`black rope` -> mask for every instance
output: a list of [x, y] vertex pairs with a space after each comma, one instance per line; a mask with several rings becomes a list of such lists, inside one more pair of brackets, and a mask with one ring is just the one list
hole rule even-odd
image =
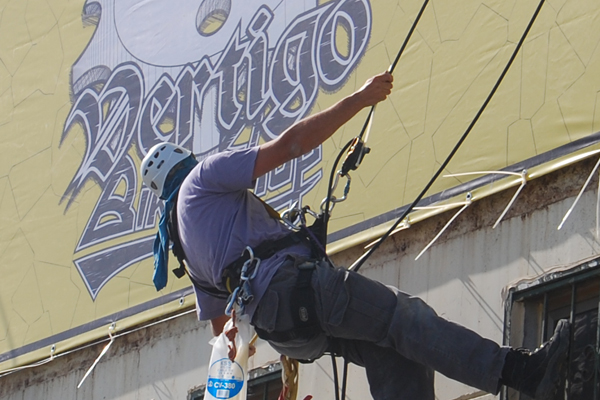
[[335, 394], [335, 398], [336, 400], [340, 400], [339, 383], [339, 379], [338, 375], [337, 364], [335, 356], [335, 353], [332, 352], [331, 355], [333, 373], [333, 377]]
[[[515, 59], [540, 11], [545, 1], [541, 0], [525, 31], [519, 41], [511, 57], [490, 93], [466, 130], [440, 167], [422, 191], [391, 227], [377, 242], [369, 251], [361, 256], [349, 269], [357, 272], [363, 264], [381, 245], [390, 235], [425, 195], [439, 176], [449, 163], [469, 134], [491, 100], [496, 92]], [[325, 233], [326, 235], [329, 216], [329, 208], [332, 197], [333, 185], [333, 180], [335, 176], [338, 163], [345, 152], [356, 139], [352, 139], [339, 153], [334, 163], [330, 177], [327, 196], [325, 206], [323, 213]], [[428, 0], [425, 1], [404, 42], [388, 72], [392, 73], [396, 66], [426, 7]], [[336, 400], [339, 400], [339, 387], [337, 367], [334, 354], [332, 352], [332, 360], [334, 375], [334, 384], [336, 396]], [[358, 138], [362, 139], [375, 110], [375, 106], [372, 106]], [[344, 359], [344, 370], [341, 397], [345, 400], [347, 379], [347, 371], [348, 363]]]
[[[328, 224], [330, 216], [330, 207], [333, 196], [333, 183], [337, 171], [337, 167], [342, 157], [350, 147], [357, 140], [353, 137], [341, 150], [335, 160], [331, 171], [328, 186], [328, 190], [324, 209], [322, 210], [323, 226], [322, 224], [323, 234], [321, 235], [324, 247], [326, 244], [326, 239], [328, 228]], [[389, 73], [393, 73], [394, 70], [421, 18], [429, 1], [425, 0], [415, 20], [412, 25], [410, 30], [388, 71]], [[334, 353], [332, 353], [332, 361], [334, 377], [334, 382], [335, 396], [336, 400], [340, 400], [340, 392], [338, 372]], [[348, 363], [344, 358], [344, 365], [342, 378], [341, 397], [342, 400], [346, 399], [348, 367]], [[372, 106], [367, 117], [360, 133], [357, 139], [362, 142], [363, 137], [375, 111], [375, 106]]]
[[441, 173], [446, 167], [467, 137], [478, 120], [491, 100], [511, 66], [539, 13], [545, 1], [541, 0], [536, 10], [511, 57], [508, 63], [490, 93], [470, 124], [448, 156], [434, 175], [422, 191], [391, 227], [376, 243], [373, 247], [372, 247], [358, 259], [353, 264], [349, 269], [357, 272], [363, 264], [381, 245], [391, 234], [419, 202], [437, 179]]
[[[323, 246], [326, 246], [326, 239], [330, 214], [330, 207], [333, 196], [333, 182], [337, 173], [337, 167], [342, 157], [354, 142], [357, 138], [353, 138], [341, 149], [333, 164], [330, 175], [326, 200], [321, 214], [322, 218], [322, 233], [320, 236], [323, 241]], [[393, 72], [409, 41], [429, 1], [425, 0], [402, 45], [393, 62], [388, 69], [389, 74]], [[335, 397], [336, 400], [340, 400], [340, 389], [338, 371], [334, 353], [332, 352], [331, 356], [332, 362]], [[344, 358], [344, 365], [341, 392], [341, 399], [345, 400], [346, 396], [348, 368], [348, 363]], [[375, 110], [375, 106], [372, 106], [366, 119], [358, 138], [361, 142], [364, 135]]]
[[[325, 241], [328, 228], [330, 206], [333, 195], [333, 181], [337, 172], [337, 166], [342, 156], [355, 140], [355, 138], [353, 138], [341, 149], [333, 165], [330, 175], [325, 205], [323, 212], [323, 228], [325, 232], [323, 236]], [[387, 72], [392, 73], [397, 65], [425, 10], [429, 0], [425, 0], [404, 41], [393, 62]], [[373, 116], [375, 110], [375, 106], [372, 106], [358, 137], [359, 141], [363, 138], [370, 121]], [[327, 243], [323, 243], [324, 246]]]
[[331, 352], [330, 356], [332, 361], [333, 379], [334, 384], [335, 398], [337, 400], [346, 400], [347, 383], [348, 369], [349, 363], [344, 357], [343, 359], [342, 382], [341, 388], [340, 389], [338, 368], [336, 358], [336, 352]]
[[348, 368], [349, 362], [344, 358], [343, 376], [342, 387], [341, 389], [342, 391], [341, 395], [343, 400], [345, 400], [346, 396], [347, 384]]
[[[410, 30], [395, 58], [393, 62], [390, 66], [387, 71], [392, 75], [399, 61], [405, 50], [410, 39], [428, 4], [429, 0], [425, 0], [415, 20], [412, 25]], [[362, 129], [358, 137], [362, 139], [366, 130], [370, 120], [373, 116], [375, 110], [375, 106], [372, 106], [367, 117]]]

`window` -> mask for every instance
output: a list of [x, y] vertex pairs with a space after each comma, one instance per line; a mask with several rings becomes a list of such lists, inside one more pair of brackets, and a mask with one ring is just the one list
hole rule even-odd
[[[515, 347], [536, 348], [551, 336], [560, 319], [569, 319], [572, 324], [572, 335], [565, 395], [558, 398], [562, 400], [600, 400], [599, 350], [600, 342], [599, 308], [600, 300], [600, 258], [583, 264], [567, 271], [557, 272], [547, 275], [535, 282], [520, 285], [510, 290], [505, 313], [505, 342]], [[501, 397], [505, 400], [522, 400], [530, 399], [509, 389]]]
[[[263, 367], [254, 369], [249, 372], [247, 400], [277, 400], [283, 386], [281, 376], [281, 363], [274, 363]], [[204, 400], [205, 385], [203, 385], [189, 392], [188, 400]]]

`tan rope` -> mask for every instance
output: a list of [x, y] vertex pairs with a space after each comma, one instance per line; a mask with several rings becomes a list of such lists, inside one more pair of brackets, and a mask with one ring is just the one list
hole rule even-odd
[[297, 396], [298, 382], [298, 372], [299, 364], [297, 360], [289, 358], [289, 357], [282, 355], [280, 359], [282, 367], [282, 375], [283, 387], [278, 400], [296, 400]]

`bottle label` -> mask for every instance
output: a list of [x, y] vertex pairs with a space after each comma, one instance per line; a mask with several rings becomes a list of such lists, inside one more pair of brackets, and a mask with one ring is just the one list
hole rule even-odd
[[208, 377], [207, 389], [211, 396], [217, 399], [231, 399], [240, 393], [244, 385], [244, 373], [242, 368], [239, 363], [233, 362], [226, 358], [214, 362], [210, 367]]

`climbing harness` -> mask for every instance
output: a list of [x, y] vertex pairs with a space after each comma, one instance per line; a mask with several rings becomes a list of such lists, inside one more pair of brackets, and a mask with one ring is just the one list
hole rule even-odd
[[[311, 248], [314, 256], [324, 252], [309, 228], [302, 224], [298, 230], [280, 239], [266, 241], [253, 248], [247, 246], [242, 255], [223, 270], [222, 283], [229, 294], [228, 303], [225, 314], [230, 315], [232, 308], [237, 304], [242, 311], [254, 298], [249, 282], [256, 276], [261, 261], [269, 258], [284, 249], [299, 243], [307, 243]], [[310, 289], [310, 280], [315, 266], [314, 262], [305, 262], [301, 260], [295, 264], [299, 271], [297, 284], [294, 290], [298, 290], [293, 300], [302, 299], [302, 302], [308, 304], [313, 295], [307, 296], [306, 292]], [[298, 331], [293, 334], [297, 337], [299, 332], [304, 332], [304, 321], [299, 321]], [[267, 337], [267, 332], [259, 336], [264, 339]], [[314, 306], [306, 305], [309, 309]], [[315, 313], [311, 312], [311, 316]], [[276, 340], [272, 338], [268, 340]]]
[[254, 279], [258, 271], [260, 265], [261, 259], [255, 256], [251, 247], [247, 246], [244, 253], [248, 252], [248, 258], [244, 263], [240, 272], [239, 279], [239, 283], [232, 292], [226, 308], [225, 314], [231, 316], [234, 305], [238, 305], [242, 313], [244, 312], [245, 306], [251, 302], [254, 298], [250, 286], [250, 280]]

